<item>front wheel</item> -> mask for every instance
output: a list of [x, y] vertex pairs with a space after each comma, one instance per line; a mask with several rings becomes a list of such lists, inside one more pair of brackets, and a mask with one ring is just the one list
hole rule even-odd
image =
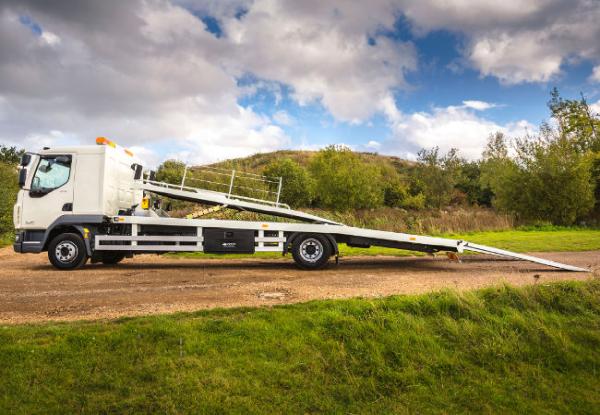
[[292, 244], [292, 254], [296, 263], [300, 268], [307, 269], [320, 269], [326, 266], [332, 254], [332, 247], [328, 238], [320, 234], [303, 234], [296, 238]]
[[53, 266], [62, 270], [70, 270], [78, 268], [84, 265], [87, 261], [88, 257], [84, 241], [80, 235], [73, 233], [65, 233], [57, 236], [51, 241], [48, 247], [48, 257]]

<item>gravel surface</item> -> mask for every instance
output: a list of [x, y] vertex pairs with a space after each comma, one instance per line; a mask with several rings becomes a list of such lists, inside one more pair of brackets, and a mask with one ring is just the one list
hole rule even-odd
[[65, 272], [56, 270], [49, 265], [46, 254], [15, 254], [11, 248], [0, 249], [0, 324], [90, 319], [109, 319], [121, 317], [196, 310], [219, 307], [264, 306], [326, 298], [377, 297], [395, 294], [421, 293], [448, 287], [465, 290], [506, 283], [514, 285], [538, 284], [561, 280], [582, 280], [592, 278], [600, 272], [600, 251], [547, 253], [537, 254], [545, 258], [592, 269], [592, 273], [563, 272], [532, 263], [500, 259], [481, 255], [463, 256], [461, 263], [451, 262], [446, 256], [430, 257], [348, 257], [324, 270], [313, 272], [297, 270], [289, 257], [280, 259], [200, 260], [143, 255], [127, 259], [117, 266], [88, 265], [77, 271]]

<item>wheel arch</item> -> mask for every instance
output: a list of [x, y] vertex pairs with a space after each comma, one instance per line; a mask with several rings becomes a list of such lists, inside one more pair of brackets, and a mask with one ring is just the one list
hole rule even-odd
[[294, 242], [294, 240], [303, 235], [316, 234], [322, 235], [322, 236], [326, 237], [330, 244], [332, 249], [333, 254], [337, 257], [339, 254], [339, 249], [336, 240], [333, 235], [325, 233], [315, 232], [294, 232], [287, 237], [284, 246], [283, 253], [287, 253]]
[[88, 256], [92, 256], [92, 249], [89, 237], [86, 239], [84, 228], [90, 225], [97, 225], [102, 223], [105, 221], [105, 217], [101, 215], [66, 215], [58, 218], [48, 227], [44, 234], [42, 251], [47, 251], [50, 243], [57, 235], [64, 233], [74, 233], [80, 235], [84, 241], [84, 242]]

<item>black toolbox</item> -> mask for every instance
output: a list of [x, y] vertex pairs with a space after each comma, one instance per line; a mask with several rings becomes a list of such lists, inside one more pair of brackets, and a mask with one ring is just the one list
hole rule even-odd
[[203, 228], [203, 240], [204, 252], [209, 253], [240, 253], [253, 254], [255, 251], [255, 230], [235, 229], [213, 228]]

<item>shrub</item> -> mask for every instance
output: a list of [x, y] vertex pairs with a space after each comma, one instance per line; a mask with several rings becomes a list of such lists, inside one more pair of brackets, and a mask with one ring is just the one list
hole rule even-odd
[[359, 208], [371, 208], [383, 205], [384, 199], [382, 177], [377, 166], [363, 162], [358, 155], [347, 148], [342, 146], [329, 146], [316, 154], [310, 164], [310, 170], [315, 180], [316, 188], [316, 201], [319, 206], [338, 209], [342, 211]]
[[6, 233], [13, 232], [13, 207], [15, 203], [18, 190], [18, 185], [17, 170], [14, 165], [0, 162], [0, 183], [2, 183], [2, 188], [0, 191], [0, 235]]
[[592, 179], [591, 164], [591, 153], [579, 153], [574, 147], [573, 142], [564, 137], [547, 137], [533, 140], [518, 140], [515, 144], [516, 157], [512, 160], [506, 156], [495, 156], [487, 159], [484, 163], [484, 176], [495, 193], [494, 204], [499, 209], [516, 213], [520, 218], [531, 221], [548, 221], [558, 225], [571, 225], [589, 213], [594, 205], [594, 183]]
[[165, 182], [173, 184], [180, 184], [182, 179], [185, 168], [185, 163], [175, 160], [167, 160], [158, 167], [156, 175], [156, 179], [159, 181]]
[[[279, 200], [294, 207], [302, 207], [311, 205], [314, 195], [314, 182], [306, 170], [297, 163], [289, 158], [273, 160], [263, 171], [263, 175], [268, 177], [272, 180], [277, 180], [278, 176], [282, 178], [282, 191]], [[274, 191], [278, 185], [274, 185]]]

